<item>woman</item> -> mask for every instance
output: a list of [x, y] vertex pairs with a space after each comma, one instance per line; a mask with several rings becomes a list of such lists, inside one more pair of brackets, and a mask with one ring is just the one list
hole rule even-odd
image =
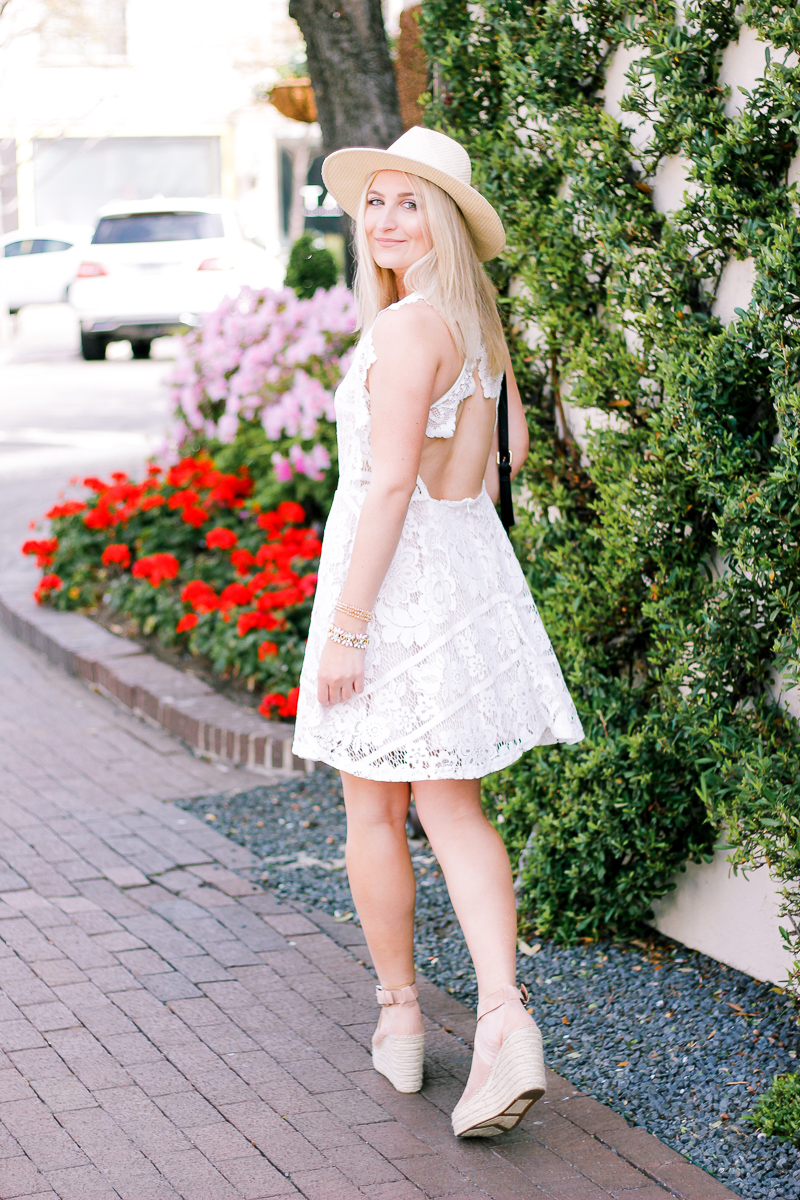
[[516, 914], [509, 861], [502, 841], [481, 812], [480, 778], [511, 763], [536, 744], [578, 741], [584, 734], [526, 582], [493, 506], [498, 494], [496, 412], [502, 373], [508, 373], [510, 446], [517, 471], [528, 453], [527, 427], [489, 281], [480, 263], [500, 252], [506, 239], [493, 207], [470, 185], [470, 159], [459, 143], [439, 133], [414, 127], [387, 150], [345, 149], [328, 156], [322, 174], [329, 191], [356, 222], [357, 282], [362, 338], [336, 396], [340, 480], [324, 535], [318, 585], [300, 688], [294, 753], [332, 765], [341, 771], [348, 825], [346, 860], [351, 889], [378, 977], [379, 1022], [373, 1041], [373, 1064], [401, 1091], [418, 1091], [422, 1080], [424, 1029], [414, 982], [413, 940], [415, 880], [404, 829], [410, 794], [439, 863], [476, 969], [480, 1000], [473, 1063], [465, 1092], [452, 1116], [458, 1136], [491, 1136], [513, 1127], [545, 1089], [541, 1037], [516, 985]]

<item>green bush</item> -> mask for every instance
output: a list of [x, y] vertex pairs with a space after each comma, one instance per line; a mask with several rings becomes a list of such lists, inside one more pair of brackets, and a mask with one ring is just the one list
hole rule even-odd
[[337, 283], [338, 269], [334, 255], [324, 247], [319, 248], [314, 245], [314, 236], [305, 232], [293, 245], [291, 249], [285, 279], [285, 286], [292, 288], [301, 299], [311, 298], [318, 288], [329, 289]]
[[766, 1094], [761, 1097], [754, 1110], [751, 1118], [758, 1128], [769, 1136], [774, 1136], [800, 1143], [800, 1074], [789, 1074], [775, 1077], [772, 1086]]
[[[688, 0], [679, 25], [672, 5], [612, 0], [489, 0], [477, 10], [457, 0], [424, 0], [420, 24], [437, 83], [425, 120], [461, 139], [473, 157], [477, 181], [505, 219], [509, 247], [493, 268], [529, 417], [532, 451], [519, 482], [514, 542], [588, 734], [580, 746], [534, 751], [486, 783], [485, 798], [514, 854], [523, 852], [526, 914], [539, 931], [566, 939], [632, 931], [684, 861], [708, 857], [724, 825], [736, 865], [766, 863], [783, 886], [787, 939], [799, 959], [800, 877], [799, 725], [775, 701], [775, 668], [795, 682], [800, 642], [800, 299], [797, 191], [785, 183], [800, 131], [800, 69], [783, 63], [787, 51], [800, 51], [800, 12], [794, 4], [750, 0], [740, 18], [735, 0]], [[719, 73], [723, 48], [737, 37], [741, 18], [772, 42], [772, 56], [737, 117], [727, 117]], [[713, 313], [714, 298], [727, 263], [752, 258], [755, 276], [752, 301], [726, 328]], [[653, 179], [660, 164], [681, 154], [688, 182], [683, 204], [667, 216], [653, 206]], [[604, 111], [602, 93], [608, 61], [619, 47], [632, 51], [621, 120]], [[632, 136], [628, 114], [646, 125], [646, 136]]]

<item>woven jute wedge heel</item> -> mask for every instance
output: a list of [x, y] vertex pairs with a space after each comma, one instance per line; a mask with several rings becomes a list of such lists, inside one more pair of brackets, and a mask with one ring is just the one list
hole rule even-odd
[[[544, 1095], [546, 1088], [541, 1034], [534, 1022], [512, 1030], [504, 1036], [501, 1048], [482, 1085], [472, 1094], [467, 1090], [452, 1114], [453, 1132], [460, 1137], [492, 1137], [514, 1128], [533, 1104]], [[478, 1004], [478, 1019], [509, 1001], [527, 1000], [527, 990], [507, 985]]]
[[[374, 1068], [388, 1079], [397, 1091], [404, 1093], [418, 1092], [422, 1087], [425, 1035], [397, 1035], [389, 1034], [379, 1037], [377, 1030], [372, 1040], [372, 1059]], [[394, 990], [376, 986], [376, 998], [380, 1006], [414, 1003], [418, 997], [418, 989], [416, 983]]]

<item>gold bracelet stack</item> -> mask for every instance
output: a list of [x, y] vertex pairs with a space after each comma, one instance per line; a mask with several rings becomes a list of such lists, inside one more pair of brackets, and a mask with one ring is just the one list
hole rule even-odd
[[344, 614], [367, 623], [373, 620], [374, 613], [344, 603], [340, 601], [335, 606], [336, 611], [342, 612]]
[[345, 630], [332, 623], [328, 631], [328, 637], [331, 641], [359, 650], [366, 649], [369, 644], [369, 639], [367, 635], [354, 633]]

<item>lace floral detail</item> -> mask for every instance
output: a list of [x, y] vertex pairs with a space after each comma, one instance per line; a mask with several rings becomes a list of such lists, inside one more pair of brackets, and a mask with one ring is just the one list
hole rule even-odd
[[478, 373], [484, 395], [487, 398], [491, 398], [498, 399], [503, 376], [502, 371], [499, 375], [494, 375], [490, 373], [486, 350], [482, 347], [477, 365]]
[[451, 438], [455, 435], [457, 413], [461, 403], [475, 392], [475, 384], [473, 376], [474, 363], [465, 363], [460, 375], [451, 388], [431, 406], [425, 434], [431, 438]]
[[[521, 569], [485, 489], [474, 499], [443, 501], [433, 499], [420, 479], [409, 506], [400, 541], [376, 601], [365, 663], [364, 693], [343, 704], [323, 708], [316, 699], [317, 673], [331, 615], [346, 578], [360, 512], [371, 475], [369, 396], [365, 376], [376, 355], [369, 330], [360, 342], [350, 368], [335, 395], [341, 478], [326, 526], [310, 632], [301, 678], [294, 753], [368, 779], [395, 780], [477, 778], [506, 766], [535, 744], [580, 741], [584, 732]], [[429, 436], [452, 436], [458, 404], [474, 390], [473, 366], [466, 364], [454, 386], [434, 407], [442, 410], [429, 423]], [[480, 373], [484, 395], [498, 394], [500, 381]]]

